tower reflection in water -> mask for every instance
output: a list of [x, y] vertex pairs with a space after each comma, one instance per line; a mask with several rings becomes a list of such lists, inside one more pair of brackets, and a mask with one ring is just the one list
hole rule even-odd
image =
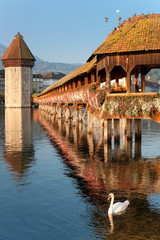
[[31, 110], [28, 108], [6, 108], [5, 111], [5, 145], [4, 158], [8, 164], [8, 168], [11, 173], [14, 177], [18, 184], [28, 184], [26, 181], [25, 176], [27, 176], [27, 171], [32, 165], [32, 164], [34, 153], [32, 142], [31, 125]]
[[[70, 177], [76, 179], [77, 187], [80, 191], [81, 196], [88, 202], [95, 203], [92, 205], [88, 204], [88, 209], [90, 221], [89, 226], [93, 227], [94, 236], [104, 239], [107, 235], [107, 239], [127, 239], [128, 235], [134, 239], [140, 236], [146, 237], [152, 235], [153, 231], [158, 237], [158, 224], [160, 217], [155, 208], [151, 210], [148, 200], [149, 194], [155, 194], [160, 192], [160, 159], [142, 159], [141, 152], [142, 145], [141, 138], [137, 137], [136, 130], [139, 126], [139, 122], [134, 121], [134, 131], [129, 133], [130, 128], [126, 128], [125, 121], [120, 122], [121, 127], [120, 131], [121, 141], [115, 141], [114, 137], [110, 143], [106, 141], [103, 131], [97, 128], [90, 135], [87, 131], [87, 128], [80, 122], [77, 127], [73, 127], [71, 122], [66, 123], [62, 120], [41, 111], [39, 113], [39, 123], [43, 126], [55, 148], [57, 148], [61, 156], [66, 167], [66, 174]], [[124, 215], [108, 219], [108, 210], [109, 204], [107, 201], [107, 197], [110, 192], [114, 192], [119, 201], [128, 199], [131, 204], [128, 211]], [[148, 229], [148, 218], [153, 224]], [[132, 124], [129, 120], [128, 126]], [[107, 234], [112, 233], [112, 235]]]

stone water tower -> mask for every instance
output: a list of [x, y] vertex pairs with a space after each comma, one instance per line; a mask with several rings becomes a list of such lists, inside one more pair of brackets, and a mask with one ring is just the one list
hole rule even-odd
[[34, 65], [35, 59], [28, 47], [23, 39], [22, 35], [20, 33], [16, 33], [18, 34], [14, 37], [14, 39], [4, 54], [2, 58], [2, 63], [5, 68], [5, 107], [29, 107], [31, 106], [31, 102], [32, 80], [32, 68]]

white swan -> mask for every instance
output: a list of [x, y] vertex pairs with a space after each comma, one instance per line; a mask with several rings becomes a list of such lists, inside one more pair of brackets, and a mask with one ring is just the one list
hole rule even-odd
[[129, 201], [127, 200], [123, 202], [117, 202], [114, 204], [113, 205], [114, 201], [114, 194], [112, 193], [110, 193], [108, 199], [108, 200], [111, 199], [111, 201], [110, 206], [108, 210], [108, 214], [121, 214], [125, 211], [129, 204]]

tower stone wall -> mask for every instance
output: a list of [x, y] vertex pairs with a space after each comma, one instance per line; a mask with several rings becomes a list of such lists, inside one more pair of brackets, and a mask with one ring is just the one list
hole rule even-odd
[[32, 74], [32, 68], [28, 67], [9, 67], [5, 68], [5, 107], [29, 107], [31, 106], [31, 102], [30, 100], [31, 96], [31, 92]]

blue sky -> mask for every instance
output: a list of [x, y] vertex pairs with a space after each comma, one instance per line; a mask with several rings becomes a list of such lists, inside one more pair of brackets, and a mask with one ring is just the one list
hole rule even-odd
[[[17, 32], [20, 32], [23, 36], [25, 41], [33, 54], [44, 60], [52, 62], [77, 63], [84, 63], [96, 48], [104, 41], [106, 37], [118, 24], [118, 18], [119, 14], [123, 20], [126, 19], [136, 13], [138, 15], [142, 13], [146, 14], [148, 13], [160, 13], [160, 0], [154, 0], [150, 1], [144, 0], [135, 0], [133, 1], [125, 0], [50, 0], [0, 0], [0, 43], [6, 46], [10, 44]], [[110, 18], [106, 24], [105, 17]], [[120, 13], [116, 13], [116, 9], [120, 9]]]

